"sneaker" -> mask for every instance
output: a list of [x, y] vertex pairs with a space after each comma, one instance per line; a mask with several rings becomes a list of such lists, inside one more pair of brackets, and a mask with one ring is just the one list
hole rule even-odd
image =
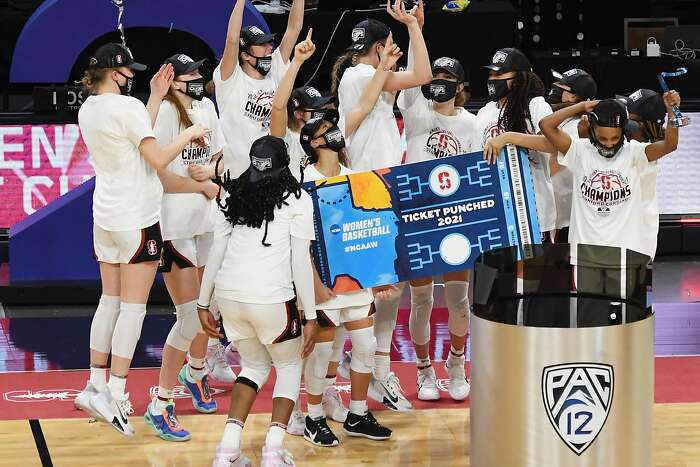
[[224, 356], [224, 346], [220, 343], [217, 344], [209, 347], [208, 346], [205, 363], [209, 376], [214, 380], [222, 384], [231, 385], [235, 382], [236, 375], [229, 365]]
[[90, 403], [91, 398], [95, 396], [98, 392], [92, 383], [88, 380], [86, 385], [83, 391], [76, 397], [74, 401], [74, 405], [76, 409], [81, 410], [88, 413], [91, 417], [101, 421], [105, 421], [93, 408]]
[[337, 369], [337, 374], [346, 380], [350, 380], [350, 363], [352, 355], [352, 351], [347, 351], [343, 353], [343, 357]]
[[305, 417], [303, 413], [299, 408], [298, 401], [295, 405], [288, 424], [287, 427], [287, 433], [294, 436], [303, 436], [305, 429]]
[[128, 420], [128, 416], [134, 411], [128, 398], [128, 394], [118, 401], [113, 398], [108, 388], [104, 387], [90, 397], [89, 404], [97, 415], [96, 418], [104, 421], [108, 423], [116, 430], [120, 433], [126, 436], [132, 436], [136, 433], [133, 427]]
[[464, 361], [462, 360], [461, 364], [456, 364], [450, 367], [448, 359], [445, 363], [445, 369], [447, 372], [449, 377], [448, 386], [448, 391], [452, 399], [456, 401], [463, 401], [470, 395], [470, 384], [466, 376], [464, 365]]
[[399, 379], [393, 372], [389, 372], [385, 381], [377, 380], [373, 374], [367, 395], [374, 400], [383, 404], [388, 408], [395, 411], [405, 411], [412, 410], [413, 406], [404, 395]]
[[208, 380], [208, 375], [205, 374], [201, 379], [191, 383], [187, 378], [188, 366], [186, 363], [181, 369], [178, 375], [178, 380], [185, 388], [191, 397], [193, 406], [199, 413], [213, 413], [217, 411], [217, 404], [211, 395]]
[[435, 401], [440, 399], [440, 394], [437, 385], [437, 379], [434, 368], [431, 366], [429, 368], [418, 370], [417, 380], [418, 398], [419, 400], [428, 401]]
[[287, 451], [279, 448], [267, 448], [265, 445], [262, 450], [262, 460], [261, 467], [284, 467], [295, 466], [293, 455]]
[[339, 445], [339, 440], [328, 426], [326, 418], [313, 419], [306, 415], [305, 422], [304, 439], [317, 446], [324, 447], [333, 447]]
[[252, 463], [247, 457], [243, 456], [240, 450], [235, 450], [230, 448], [226, 448], [221, 445], [218, 445], [212, 467], [251, 467]]
[[235, 347], [230, 343], [226, 348], [224, 352], [224, 358], [229, 367], [238, 366], [240, 365], [240, 355]]
[[369, 411], [363, 416], [358, 415], [351, 412], [348, 415], [347, 419], [343, 425], [343, 430], [347, 435], [357, 437], [363, 437], [374, 440], [384, 440], [390, 438], [392, 433], [392, 430], [380, 424]]
[[347, 417], [349, 411], [345, 406], [338, 390], [335, 386], [330, 386], [323, 392], [322, 403], [325, 416], [339, 423], [344, 423]]
[[175, 407], [172, 401], [168, 403], [158, 416], [151, 413], [156, 410], [155, 406], [157, 399], [154, 398], [148, 406], [144, 415], [144, 419], [147, 425], [151, 426], [159, 437], [165, 440], [179, 442], [188, 441], [191, 437], [190, 433], [180, 426], [174, 411]]

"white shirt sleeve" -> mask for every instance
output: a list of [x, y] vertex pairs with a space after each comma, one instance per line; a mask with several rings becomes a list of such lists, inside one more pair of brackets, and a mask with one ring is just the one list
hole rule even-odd
[[308, 240], [315, 240], [315, 234], [313, 216], [313, 202], [310, 196], [306, 192], [302, 190], [302, 196], [295, 203], [295, 207], [293, 217], [290, 228], [290, 232], [293, 237]]
[[585, 155], [581, 153], [585, 152], [585, 148], [583, 145], [584, 140], [577, 138], [572, 138], [570, 148], [564, 156], [560, 152], [557, 157], [558, 162], [560, 165], [568, 167], [572, 172], [581, 166], [581, 157], [585, 157]]
[[534, 128], [533, 134], [540, 133], [539, 124], [541, 120], [553, 113], [551, 106], [546, 102], [542, 96], [539, 96], [532, 99], [529, 105], [532, 121]]
[[645, 172], [649, 167], [651, 163], [648, 160], [645, 152], [646, 148], [650, 143], [642, 143], [632, 139], [629, 143], [631, 152], [634, 162], [635, 167], [639, 169], [640, 173]]
[[215, 85], [216, 93], [216, 97], [219, 102], [225, 101], [238, 90], [236, 84], [237, 84], [239, 75], [243, 72], [239, 62], [237, 62], [232, 74], [226, 81], [222, 80], [220, 65], [215, 68], [213, 74], [213, 78]]
[[224, 143], [222, 133], [220, 122], [216, 109], [213, 103], [210, 99], [206, 98], [204, 99], [205, 105], [205, 110], [208, 116], [207, 120], [209, 124], [211, 140], [210, 144], [211, 146], [211, 154], [213, 155], [223, 150]]
[[201, 285], [199, 298], [197, 304], [207, 308], [210, 304], [214, 289], [215, 280], [224, 258], [232, 230], [232, 226], [226, 219], [220, 209], [216, 209], [214, 220], [214, 228], [213, 239]]
[[148, 112], [142, 102], [135, 98], [130, 97], [126, 101], [121, 116], [125, 132], [128, 139], [138, 148], [142, 140], [150, 137], [155, 138], [155, 134], [151, 125], [151, 120]]
[[154, 134], [159, 144], [166, 145], [170, 143], [179, 132], [179, 126], [177, 110], [174, 107], [170, 102], [164, 100], [161, 103], [155, 123], [154, 128]]
[[286, 63], [285, 64], [279, 48], [277, 48], [272, 55], [272, 60], [270, 74], [276, 85], [278, 85], [282, 80], [290, 65], [291, 60]]

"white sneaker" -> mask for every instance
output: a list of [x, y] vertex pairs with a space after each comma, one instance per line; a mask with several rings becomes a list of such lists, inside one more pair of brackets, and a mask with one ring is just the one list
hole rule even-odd
[[205, 364], [210, 378], [215, 380], [220, 383], [232, 385], [236, 379], [236, 375], [229, 365], [224, 356], [224, 347], [220, 342], [207, 348]]
[[417, 380], [418, 398], [419, 400], [428, 401], [435, 401], [440, 399], [440, 394], [437, 385], [437, 379], [434, 368], [431, 365], [429, 368], [418, 370]]
[[97, 394], [97, 390], [92, 383], [88, 380], [86, 385], [83, 391], [76, 397], [74, 401], [74, 405], [76, 409], [81, 410], [88, 413], [91, 417], [101, 421], [106, 421], [101, 418], [100, 414], [96, 412], [90, 403], [91, 399]]
[[292, 455], [288, 451], [281, 449], [268, 448], [264, 445], [262, 452], [263, 457], [262, 460], [261, 467], [284, 467], [295, 466], [294, 459]]
[[100, 390], [90, 398], [89, 403], [98, 416], [96, 418], [104, 421], [108, 423], [116, 430], [120, 433], [126, 436], [133, 436], [135, 432], [133, 427], [128, 420], [128, 412], [133, 413], [133, 409], [128, 399], [128, 395], [118, 401], [113, 398], [108, 388], [106, 387]]
[[224, 358], [227, 363], [229, 367], [238, 366], [240, 365], [240, 355], [231, 342], [226, 348], [224, 352]]
[[218, 445], [217, 450], [212, 467], [251, 467], [252, 465], [251, 461], [246, 457], [241, 454], [241, 451], [223, 447], [222, 445]]
[[343, 357], [337, 369], [337, 374], [346, 380], [350, 380], [350, 363], [352, 355], [352, 351], [347, 351], [343, 353]]
[[323, 392], [322, 403], [325, 416], [327, 419], [331, 419], [339, 423], [344, 423], [347, 417], [349, 411], [345, 406], [338, 390], [335, 386], [330, 386]]
[[298, 401], [295, 405], [288, 424], [287, 427], [287, 433], [294, 436], [303, 436], [305, 427], [305, 416], [299, 408]]
[[461, 364], [455, 364], [452, 366], [448, 366], [449, 358], [445, 363], [445, 368], [449, 376], [448, 391], [452, 399], [456, 401], [463, 401], [469, 396], [470, 390], [470, 384], [466, 376], [463, 359], [461, 360]]
[[373, 374], [369, 387], [368, 396], [376, 401], [381, 403], [390, 409], [396, 411], [406, 411], [414, 409], [412, 405], [405, 396], [401, 387], [399, 379], [393, 372], [389, 372], [385, 381], [377, 380]]

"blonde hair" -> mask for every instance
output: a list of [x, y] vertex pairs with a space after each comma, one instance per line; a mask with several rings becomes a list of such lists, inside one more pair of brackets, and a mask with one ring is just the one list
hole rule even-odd
[[466, 88], [463, 88], [461, 91], [456, 94], [455, 99], [455, 107], [464, 107], [468, 99], [467, 92]]
[[99, 69], [89, 68], [84, 71], [84, 76], [80, 82], [86, 91], [90, 94], [94, 93], [96, 86], [105, 80], [105, 78], [115, 69], [109, 68], [103, 68]]

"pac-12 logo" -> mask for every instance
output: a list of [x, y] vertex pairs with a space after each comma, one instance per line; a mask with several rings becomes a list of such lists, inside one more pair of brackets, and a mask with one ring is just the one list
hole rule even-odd
[[611, 365], [588, 363], [570, 363], [545, 367], [542, 376], [542, 389], [544, 405], [550, 422], [562, 440], [575, 454], [580, 456], [594, 441], [604, 426], [611, 408], [614, 389], [614, 371]]
[[460, 183], [460, 176], [457, 170], [452, 165], [442, 164], [434, 168], [429, 175], [429, 184], [432, 191], [437, 195], [443, 197], [450, 196], [458, 190]]

